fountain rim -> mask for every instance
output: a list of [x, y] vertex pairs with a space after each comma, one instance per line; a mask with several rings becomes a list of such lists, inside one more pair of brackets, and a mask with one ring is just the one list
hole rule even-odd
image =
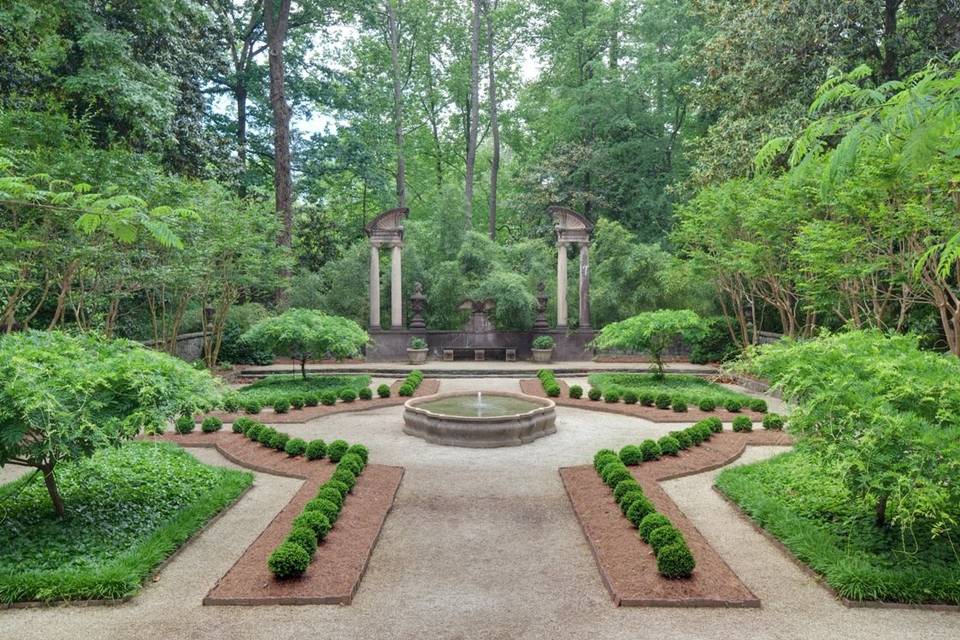
[[498, 391], [482, 392], [484, 396], [510, 397], [527, 401], [540, 406], [527, 411], [495, 416], [461, 416], [435, 412], [418, 406], [417, 403], [439, 400], [456, 397], [474, 397], [472, 392], [452, 392], [436, 394], [409, 399], [404, 404], [405, 410], [419, 413], [434, 418], [440, 418], [451, 421], [476, 423], [497, 422], [531, 416], [554, 410], [556, 406], [555, 402], [549, 398], [528, 395], [521, 393]]

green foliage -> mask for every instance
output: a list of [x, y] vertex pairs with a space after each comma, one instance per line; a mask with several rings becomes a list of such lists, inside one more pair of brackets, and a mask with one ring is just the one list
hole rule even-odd
[[768, 409], [766, 401], [758, 398], [754, 398], [749, 401], [747, 405], [750, 410], [760, 413], [766, 413]]
[[281, 544], [273, 550], [268, 558], [267, 564], [271, 572], [279, 579], [298, 577], [304, 573], [308, 567], [311, 559], [310, 555], [300, 544], [288, 541]]
[[618, 391], [614, 390], [609, 390], [604, 393], [604, 402], [612, 404], [620, 402], [620, 395]]
[[331, 462], [336, 463], [344, 456], [349, 449], [349, 444], [345, 441], [341, 439], [338, 439], [331, 442], [327, 445], [326, 452], [327, 457], [329, 458]]
[[664, 526], [670, 526], [671, 522], [667, 517], [659, 513], [654, 512], [646, 515], [638, 526], [638, 533], [641, 539], [645, 542], [649, 542], [649, 538], [652, 531]]
[[[338, 467], [330, 478], [333, 480], [344, 483], [350, 490], [355, 486], [357, 479], [355, 474], [347, 468], [339, 466]], [[328, 457], [330, 457], [329, 448], [328, 450]]]
[[346, 403], [351, 403], [355, 401], [357, 397], [357, 392], [352, 389], [348, 388], [340, 391], [339, 396], [340, 400]]
[[361, 458], [357, 455], [348, 453], [341, 458], [337, 468], [341, 467], [347, 469], [356, 476], [362, 471], [365, 465]]
[[657, 442], [651, 439], [647, 439], [641, 442], [640, 447], [642, 455], [644, 461], [650, 461], [658, 459], [661, 454], [661, 452]]
[[362, 400], [371, 400], [373, 396], [372, 390], [368, 387], [364, 387], [357, 392], [357, 396]]
[[632, 478], [628, 478], [618, 483], [615, 487], [613, 493], [614, 497], [618, 505], [625, 494], [631, 491], [640, 490], [641, 488], [638, 482]]
[[633, 445], [627, 445], [621, 449], [618, 455], [620, 460], [626, 465], [636, 465], [643, 461], [643, 454], [639, 446]]
[[138, 593], [144, 580], [172, 553], [195, 534], [208, 520], [231, 503], [252, 483], [252, 474], [203, 465], [179, 447], [165, 443], [135, 442], [101, 449], [89, 457], [64, 462], [57, 467], [58, 486], [68, 507], [69, 518], [56, 519], [44, 484], [29, 476], [0, 487], [0, 501], [4, 506], [4, 543], [0, 548], [0, 603], [28, 600], [120, 599]]
[[293, 520], [292, 527], [307, 527], [313, 531], [318, 542], [323, 541], [331, 528], [331, 523], [324, 514], [319, 511], [304, 511]]
[[570, 398], [575, 399], [580, 399], [583, 394], [583, 388], [579, 385], [573, 385], [569, 387], [568, 393]]
[[657, 441], [659, 447], [662, 455], [666, 455], [677, 456], [680, 449], [680, 443], [676, 438], [668, 435], [661, 438]]
[[242, 405], [244, 412], [251, 415], [255, 415], [259, 414], [262, 410], [262, 404], [255, 400], [245, 400]]
[[644, 517], [651, 513], [655, 513], [655, 509], [652, 503], [645, 497], [634, 500], [630, 506], [626, 513], [627, 518], [636, 528], [641, 523]]
[[201, 431], [204, 433], [212, 433], [221, 430], [223, 426], [223, 421], [214, 416], [207, 416], [201, 423]]
[[242, 401], [256, 401], [263, 405], [272, 405], [277, 401], [287, 401], [293, 406], [293, 400], [302, 400], [304, 405], [310, 406], [307, 399], [310, 394], [317, 394], [318, 401], [323, 393], [332, 392], [336, 395], [348, 388], [357, 391], [370, 385], [370, 377], [366, 375], [346, 376], [310, 375], [306, 378], [296, 375], [286, 375], [272, 374], [238, 390]]
[[605, 467], [602, 476], [602, 478], [605, 484], [612, 488], [622, 481], [632, 477], [627, 469], [621, 465], [611, 469]]
[[689, 434], [685, 429], [680, 431], [674, 431], [669, 433], [668, 435], [676, 439], [680, 446], [681, 450], [689, 448], [695, 444]]
[[595, 387], [591, 387], [591, 388], [588, 392], [588, 398], [592, 401], [599, 401], [602, 396], [602, 392], [599, 388]]
[[364, 466], [368, 463], [369, 455], [369, 451], [367, 447], [361, 444], [354, 444], [349, 447], [347, 453], [350, 455], [355, 455], [360, 459]]
[[195, 428], [195, 421], [192, 415], [182, 415], [176, 418], [174, 425], [175, 431], [180, 434], [187, 434], [193, 432]]
[[665, 393], [656, 394], [655, 403], [656, 408], [661, 409], [667, 409], [670, 407], [672, 399], [670, 395]]
[[234, 433], [243, 434], [251, 427], [257, 423], [252, 419], [244, 416], [234, 420], [231, 426]]
[[668, 408], [673, 399], [681, 400], [689, 406], [699, 406], [701, 402], [720, 404], [729, 398], [745, 403], [749, 402], [750, 397], [733, 391], [723, 386], [696, 376], [677, 374], [667, 374], [661, 380], [650, 374], [594, 373], [589, 378], [591, 385], [600, 388], [604, 393], [608, 390], [618, 390], [622, 395], [629, 391], [635, 392], [641, 402], [652, 397], [649, 406], [659, 399], [661, 404], [667, 403], [660, 408]]
[[594, 346], [600, 349], [614, 349], [648, 353], [653, 360], [656, 378], [664, 377], [663, 355], [667, 348], [679, 341], [692, 342], [699, 339], [705, 332], [704, 322], [695, 312], [687, 310], [661, 310], [639, 314], [626, 320], [609, 324], [602, 328], [594, 341]]
[[391, 393], [389, 385], [382, 384], [377, 387], [377, 395], [381, 398], [389, 398]]
[[819, 453], [803, 448], [762, 462], [725, 469], [717, 478], [717, 488], [739, 505], [758, 524], [784, 543], [796, 557], [816, 572], [843, 597], [855, 600], [877, 600], [893, 602], [960, 604], [960, 568], [952, 543], [947, 539], [907, 533], [899, 527], [875, 527], [875, 504], [865, 500], [846, 481], [845, 462], [837, 459], [825, 460]]
[[414, 393], [414, 387], [409, 384], [405, 383], [399, 387], [398, 391], [398, 395], [402, 397], [412, 397]]
[[547, 335], [541, 335], [534, 338], [532, 345], [534, 349], [539, 349], [544, 350], [553, 348], [555, 343], [552, 337]]
[[623, 399], [624, 403], [632, 405], [637, 403], [639, 399], [637, 393], [632, 390], [626, 390], [623, 394]]
[[305, 449], [305, 455], [308, 460], [316, 460], [324, 458], [326, 455], [326, 443], [321, 439], [316, 439], [308, 442]]
[[338, 518], [340, 512], [340, 508], [337, 503], [324, 497], [317, 497], [307, 502], [304, 506], [304, 512], [315, 511], [322, 513], [327, 518], [329, 522], [334, 523]]
[[594, 468], [599, 472], [602, 470], [605, 465], [611, 461], [619, 460], [617, 453], [610, 449], [601, 449], [594, 454], [593, 461]]
[[709, 429], [711, 433], [719, 433], [723, 431], [723, 424], [719, 417], [712, 416], [703, 420], [702, 420], [697, 423], [699, 425], [705, 425]]
[[284, 414], [289, 412], [291, 404], [289, 400], [285, 399], [278, 399], [273, 401], [273, 406], [274, 412], [278, 414]]
[[682, 534], [671, 524], [655, 528], [649, 533], [647, 541], [653, 549], [655, 554], [659, 555], [659, 552], [666, 546], [684, 542]]
[[269, 443], [269, 446], [279, 451], [285, 451], [287, 443], [289, 442], [290, 438], [289, 434], [281, 432], [274, 434]]
[[740, 400], [731, 398], [724, 401], [724, 407], [727, 411], [732, 412], [739, 412], [744, 404]]
[[686, 544], [678, 542], [662, 547], [656, 555], [658, 572], [665, 577], [673, 579], [689, 577], [692, 573], [696, 564], [692, 554]]
[[306, 443], [303, 439], [297, 438], [292, 438], [286, 442], [284, 450], [290, 457], [301, 456], [306, 452]]
[[322, 393], [321, 392], [320, 400], [321, 404], [325, 406], [332, 406], [336, 404], [338, 396], [336, 391], [327, 391]]
[[306, 526], [298, 526], [292, 528], [285, 541], [286, 542], [298, 545], [304, 549], [311, 557], [317, 548], [317, 540], [316, 535], [312, 529]]
[[320, 487], [316, 495], [317, 498], [327, 500], [336, 505], [338, 509], [342, 508], [345, 495], [336, 488], [328, 485], [325, 485]]
[[302, 410], [305, 405], [305, 401], [303, 397], [299, 395], [295, 395], [289, 400], [291, 408], [297, 410]]
[[411, 337], [408, 344], [408, 348], [418, 350], [426, 349], [428, 346], [426, 342], [423, 338], [417, 337]]
[[619, 502], [619, 505], [622, 513], [626, 516], [635, 502], [648, 500], [642, 490], [635, 489], [623, 495]]
[[673, 411], [679, 413], [683, 413], [687, 412], [688, 408], [686, 402], [681, 399], [673, 399], [671, 403], [671, 407]]
[[771, 430], [782, 430], [784, 427], [785, 421], [782, 415], [774, 413], [768, 413], [763, 417], [762, 424], [764, 429]]
[[716, 402], [711, 398], [705, 398], [700, 400], [698, 404], [698, 408], [702, 411], [708, 412], [716, 410]]

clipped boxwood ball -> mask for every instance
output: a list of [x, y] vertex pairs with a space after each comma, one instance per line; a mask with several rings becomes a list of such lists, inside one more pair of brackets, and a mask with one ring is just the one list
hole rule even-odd
[[651, 392], [643, 392], [639, 394], [639, 403], [643, 406], [650, 407], [654, 406], [655, 402], [655, 395]]
[[248, 400], [243, 403], [243, 408], [244, 412], [248, 414], [253, 415], [259, 414], [262, 410], [262, 404], [257, 401]]
[[620, 400], [620, 396], [619, 392], [614, 390], [610, 390], [604, 394], [603, 398], [606, 403], [618, 403]]
[[692, 428], [696, 430], [699, 434], [701, 438], [701, 441], [708, 441], [712, 437], [713, 433], [709, 425], [702, 423], [696, 423]]
[[218, 431], [222, 428], [223, 424], [222, 420], [214, 416], [209, 416], [204, 418], [201, 424], [201, 431], [204, 433], [212, 433]]
[[380, 398], [389, 398], [391, 394], [389, 385], [384, 384], [380, 384], [377, 389], [377, 393]]
[[335, 489], [344, 498], [349, 492], [351, 487], [345, 483], [341, 481], [334, 479], [329, 479], [324, 485], [324, 486]]
[[305, 455], [308, 460], [315, 460], [322, 459], [326, 454], [326, 443], [321, 439], [315, 439], [306, 444]]
[[734, 399], [729, 399], [725, 401], [724, 406], [725, 409], [730, 412], [739, 412], [742, 407], [741, 401]]
[[576, 399], [580, 399], [583, 394], [583, 388], [579, 385], [574, 385], [569, 388], [568, 393], [570, 398]]
[[650, 513], [656, 512], [652, 503], [645, 497], [642, 499], [635, 499], [626, 513], [627, 518], [635, 527], [639, 525], [643, 518]]
[[648, 542], [651, 546], [655, 554], [659, 554], [659, 551], [666, 546], [679, 542], [684, 544], [683, 536], [676, 528], [671, 525], [665, 525], [653, 529], [648, 535]]
[[[626, 470], [625, 465], [617, 458], [613, 458], [602, 467], [600, 471], [600, 475], [604, 482], [609, 484], [607, 481], [609, 475], [615, 471]], [[615, 483], [610, 485], [611, 487], [615, 487]], [[628, 473], [628, 477], [631, 477]]]
[[358, 397], [362, 400], [371, 400], [373, 396], [372, 390], [368, 386], [360, 389], [357, 393]]
[[336, 505], [339, 510], [343, 505], [343, 495], [337, 488], [331, 487], [324, 483], [318, 490], [316, 497], [328, 500]]
[[301, 396], [295, 396], [290, 399], [291, 408], [298, 410], [304, 409], [305, 404], [305, 399]]
[[656, 396], [655, 402], [655, 406], [659, 409], [665, 409], [669, 408], [672, 400], [668, 394], [663, 393]]
[[338, 467], [331, 477], [332, 480], [336, 480], [344, 483], [351, 489], [356, 485], [356, 477], [348, 468]]
[[328, 391], [321, 394], [320, 399], [322, 405], [327, 406], [332, 406], [336, 404], [337, 399], [337, 395], [332, 391]]
[[231, 394], [224, 397], [222, 403], [223, 410], [229, 413], [237, 412], [240, 408], [240, 400], [235, 394]]
[[368, 448], [361, 444], [355, 444], [350, 446], [347, 453], [350, 454], [354, 454], [360, 457], [360, 458], [365, 466], [368, 461], [369, 457], [369, 453]]
[[339, 398], [340, 400], [346, 403], [354, 402], [357, 398], [357, 392], [350, 388], [346, 388], [340, 391]]
[[644, 461], [651, 461], [660, 458], [661, 452], [657, 442], [651, 439], [645, 439], [640, 445], [642, 456]]
[[289, 400], [284, 399], [274, 401], [273, 406], [274, 412], [278, 414], [284, 414], [289, 412], [291, 406]]
[[258, 423], [252, 419], [244, 416], [237, 419], [232, 423], [232, 429], [234, 433], [245, 434], [248, 429]]
[[180, 434], [187, 434], [193, 432], [195, 428], [195, 421], [192, 415], [181, 415], [176, 420], [174, 424], [175, 431]]
[[268, 568], [279, 579], [297, 577], [303, 574], [310, 564], [311, 557], [303, 547], [292, 542], [284, 542], [274, 549], [267, 560]]
[[244, 434], [247, 438], [255, 442], [257, 442], [259, 438], [261, 431], [265, 428], [263, 424], [258, 422], [252, 426], [247, 428]]
[[609, 487], [614, 488], [619, 482], [632, 477], [629, 471], [625, 467], [621, 467], [615, 469], [608, 473], [604, 479], [605, 484]]
[[692, 440], [685, 430], [678, 431], [674, 431], [667, 434], [673, 437], [677, 440], [680, 446], [681, 450], [686, 449], [690, 447], [694, 444]]
[[768, 413], [764, 415], [762, 423], [764, 429], [771, 430], [782, 430], [785, 422], [783, 416], [775, 413]]
[[328, 444], [326, 450], [326, 454], [330, 461], [336, 463], [345, 455], [349, 448], [349, 444], [345, 441], [341, 439], [337, 439]]
[[660, 447], [661, 455], [677, 456], [680, 450], [680, 445], [677, 439], [668, 435], [658, 439], [658, 446]]
[[593, 465], [595, 469], [599, 471], [605, 466], [606, 462], [600, 462], [607, 458], [617, 458], [617, 453], [610, 449], [605, 448], [597, 451], [593, 457]]
[[684, 400], [678, 399], [672, 400], [672, 410], [677, 413], [687, 412], [688, 408], [687, 404]]
[[293, 520], [292, 527], [304, 526], [310, 528], [315, 534], [318, 542], [322, 541], [328, 533], [331, 527], [330, 521], [324, 514], [318, 511], [304, 511]]
[[304, 506], [304, 511], [317, 511], [324, 514], [330, 523], [335, 522], [339, 515], [340, 509], [334, 502], [326, 498], [318, 497], [307, 502]]
[[410, 384], [406, 382], [402, 384], [398, 390], [398, 395], [404, 397], [409, 397], [413, 395], [415, 388]]
[[623, 401], [627, 404], [632, 405], [637, 403], [639, 399], [637, 393], [629, 390], [624, 392], [623, 397]]
[[338, 465], [339, 468], [345, 468], [350, 470], [355, 476], [360, 474], [364, 467], [362, 460], [358, 456], [347, 453], [341, 460]]
[[602, 398], [602, 393], [600, 389], [593, 387], [588, 392], [588, 398], [592, 401], [598, 401]]
[[749, 417], [740, 415], [734, 418], [732, 425], [733, 431], [738, 432], [748, 432], [752, 431], [753, 426], [751, 421]]
[[705, 398], [700, 400], [698, 407], [701, 411], [710, 412], [716, 410], [716, 403], [714, 399], [709, 398]]
[[304, 526], [298, 526], [292, 528], [286, 539], [287, 542], [291, 542], [300, 545], [306, 552], [312, 556], [317, 547], [317, 539], [315, 533], [311, 528]]
[[760, 413], [766, 413], [768, 409], [767, 403], [764, 399], [754, 398], [749, 401], [748, 405], [751, 410]]
[[626, 445], [619, 451], [619, 459], [626, 465], [636, 465], [643, 461], [643, 454], [639, 446], [633, 445]]
[[634, 503], [638, 500], [646, 500], [647, 498], [641, 489], [635, 489], [626, 493], [619, 502], [620, 509], [625, 516]]
[[638, 482], [633, 477], [620, 482], [615, 486], [613, 494], [616, 501], [619, 503], [623, 496], [630, 491], [637, 490], [642, 490]]
[[682, 543], [675, 543], [663, 547], [657, 555], [657, 568], [659, 573], [667, 578], [676, 579], [689, 577], [692, 573], [695, 567], [695, 561], [687, 545]]
[[700, 422], [702, 423], [708, 426], [708, 427], [712, 433], [719, 433], [723, 431], [723, 424], [719, 417], [712, 416]]
[[550, 382], [545, 388], [547, 396], [553, 398], [558, 397], [562, 394], [562, 389], [559, 384], [555, 382]]
[[300, 438], [291, 438], [286, 444], [284, 450], [289, 456], [293, 457], [303, 455], [306, 449], [306, 442]]
[[645, 542], [649, 542], [649, 536], [652, 531], [663, 526], [671, 526], [671, 522], [665, 515], [655, 512], [648, 514], [642, 519], [638, 528], [638, 532], [641, 539]]
[[276, 434], [272, 441], [273, 448], [279, 451], [285, 451], [286, 445], [289, 441], [291, 439], [289, 435], [281, 432]]
[[320, 394], [313, 392], [311, 392], [304, 395], [304, 400], [305, 406], [310, 407], [315, 407], [319, 405], [320, 399]]

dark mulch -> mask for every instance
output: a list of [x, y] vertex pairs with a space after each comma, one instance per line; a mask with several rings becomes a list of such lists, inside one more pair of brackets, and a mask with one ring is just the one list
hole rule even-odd
[[591, 465], [562, 468], [560, 474], [576, 515], [594, 554], [602, 578], [617, 606], [686, 606], [759, 607], [760, 601], [739, 579], [660, 486], [661, 481], [716, 469], [737, 459], [748, 445], [789, 445], [793, 440], [786, 434], [768, 430], [748, 433], [726, 432], [714, 435], [711, 440], [672, 457], [631, 467], [631, 471], [659, 512], [667, 516], [683, 534], [696, 560], [696, 568], [689, 579], [671, 580], [660, 576], [656, 569], [656, 560], [649, 545], [640, 540], [636, 530], [622, 514], [609, 487], [605, 486]]
[[[675, 412], [671, 409], [660, 409], [637, 404], [629, 405], [622, 402], [614, 403], [607, 403], [603, 400], [593, 401], [586, 398], [586, 388], [582, 399], [570, 399], [568, 385], [564, 381], [556, 380], [561, 388], [561, 396], [552, 399], [557, 405], [589, 410], [600, 411], [641, 418], [658, 423], [677, 423], [696, 422], [708, 417], [716, 416], [724, 422], [731, 423], [736, 416], [743, 415], [750, 417], [753, 422], [760, 423], [764, 414], [748, 410], [737, 412], [731, 412], [719, 407], [715, 411], [705, 412], [694, 406], [689, 407], [687, 412]], [[525, 379], [520, 381], [522, 391], [526, 394], [541, 397], [547, 397], [539, 379]]]
[[195, 433], [185, 435], [167, 434], [162, 438], [186, 446], [213, 447], [230, 460], [242, 466], [267, 473], [305, 479], [304, 485], [212, 589], [202, 602], [206, 605], [317, 604], [350, 604], [359, 584], [402, 479], [404, 468], [374, 464], [366, 466], [345, 502], [343, 511], [326, 539], [320, 544], [306, 573], [295, 580], [276, 580], [267, 567], [267, 557], [289, 532], [292, 520], [301, 513], [304, 504], [314, 496], [319, 486], [332, 475], [336, 466], [327, 460], [309, 461], [302, 457], [292, 458], [281, 452], [273, 451], [238, 434], [222, 431], [211, 434]]
[[[315, 407], [305, 407], [301, 409], [291, 409], [288, 413], [279, 414], [275, 413], [272, 408], [266, 407], [258, 414], [252, 416], [242, 412], [232, 413], [220, 411], [198, 416], [195, 421], [200, 422], [209, 415], [218, 417], [225, 423], [231, 423], [237, 418], [246, 416], [267, 424], [298, 424], [307, 422], [319, 417], [338, 413], [369, 410], [400, 405], [410, 398], [398, 396], [397, 393], [404, 380], [397, 380], [391, 386], [391, 396], [387, 398], [380, 398], [375, 395], [371, 400], [364, 400], [358, 399], [351, 403], [347, 403], [340, 401], [331, 406], [319, 405]], [[439, 388], [440, 380], [432, 379], [424, 379], [413, 395], [417, 397], [436, 394]]]

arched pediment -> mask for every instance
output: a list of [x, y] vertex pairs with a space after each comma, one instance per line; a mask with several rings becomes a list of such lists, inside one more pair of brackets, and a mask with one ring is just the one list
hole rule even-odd
[[374, 245], [385, 245], [402, 244], [404, 231], [403, 223], [409, 212], [407, 207], [391, 209], [383, 212], [365, 225], [365, 231]]
[[594, 226], [587, 218], [569, 208], [560, 206], [550, 206], [547, 211], [553, 217], [558, 243], [572, 243], [581, 244], [588, 243], [590, 239], [590, 234]]

